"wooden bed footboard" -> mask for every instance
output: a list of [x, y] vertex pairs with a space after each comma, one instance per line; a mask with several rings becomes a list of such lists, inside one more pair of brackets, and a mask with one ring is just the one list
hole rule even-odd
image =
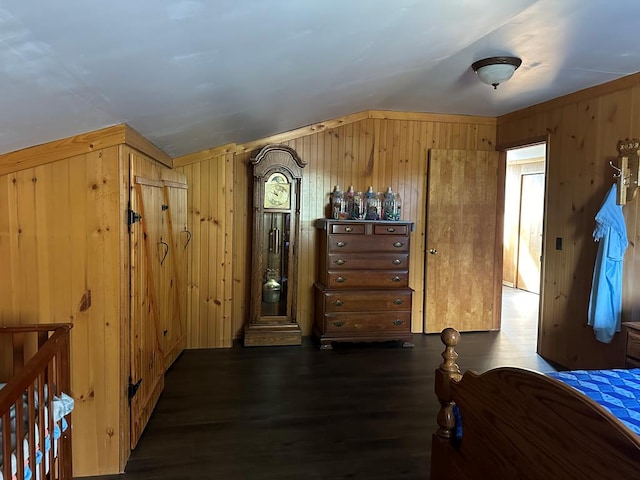
[[[39, 325], [0, 326], [0, 348], [3, 352], [0, 358], [0, 369], [1, 381], [6, 383], [0, 390], [0, 417], [2, 428], [0, 439], [0, 478], [9, 480], [13, 476], [18, 479], [24, 479], [26, 466], [34, 478], [57, 480], [72, 480], [71, 423], [68, 414], [64, 421], [55, 422], [54, 416], [58, 415], [61, 407], [60, 397], [70, 393], [70, 334], [71, 324], [37, 324]], [[41, 453], [43, 459], [36, 465], [34, 461]]]
[[435, 372], [435, 392], [441, 405], [437, 420], [437, 429], [432, 437], [431, 480], [454, 479], [566, 479], [595, 480], [622, 478], [640, 478], [640, 438], [600, 405], [571, 387], [557, 380], [533, 371], [513, 367], [498, 368], [479, 375], [473, 372], [466, 372], [462, 375], [456, 363], [457, 354], [455, 350], [461, 334], [449, 327], [440, 334], [445, 347], [443, 354], [444, 361]]

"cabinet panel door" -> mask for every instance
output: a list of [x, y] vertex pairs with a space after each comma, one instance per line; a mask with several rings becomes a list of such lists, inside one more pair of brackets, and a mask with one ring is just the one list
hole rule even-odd
[[131, 208], [142, 216], [140, 221], [131, 225], [132, 239], [132, 263], [131, 383], [139, 386], [131, 402], [131, 445], [135, 446], [153, 410], [163, 387], [165, 371], [185, 348], [186, 340], [186, 311], [187, 249], [190, 242], [190, 234], [186, 229], [186, 185], [181, 183], [161, 181], [135, 177]]
[[187, 256], [191, 235], [187, 230], [187, 187], [184, 182], [157, 179], [162, 175], [144, 161], [131, 160], [133, 174], [139, 169], [154, 178], [132, 175], [131, 209], [140, 215], [140, 219], [130, 226], [131, 240], [131, 384], [137, 389], [131, 401], [131, 448], [135, 447], [151, 415], [164, 386], [164, 373], [186, 346]]
[[135, 182], [131, 199], [131, 208], [141, 216], [140, 221], [131, 225], [131, 341], [131, 385], [138, 386], [135, 394], [131, 399], [131, 448], [135, 447], [150, 417], [164, 386], [164, 341], [162, 333], [162, 322], [159, 312], [163, 310], [162, 299], [158, 294], [160, 265], [166, 249], [161, 243], [162, 232], [161, 211], [163, 200], [163, 193], [161, 189], [151, 185]]
[[496, 242], [498, 182], [498, 153], [485, 151], [447, 150], [434, 149], [430, 151], [427, 200], [427, 232], [425, 316], [425, 333], [437, 333], [447, 327], [454, 327], [461, 331], [475, 331], [500, 329], [500, 317], [501, 251]]

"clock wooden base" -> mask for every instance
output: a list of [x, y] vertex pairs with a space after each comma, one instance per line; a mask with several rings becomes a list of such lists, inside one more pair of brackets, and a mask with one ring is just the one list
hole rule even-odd
[[302, 333], [298, 323], [274, 324], [267, 324], [251, 323], [245, 326], [244, 337], [244, 346], [293, 346], [302, 344]]

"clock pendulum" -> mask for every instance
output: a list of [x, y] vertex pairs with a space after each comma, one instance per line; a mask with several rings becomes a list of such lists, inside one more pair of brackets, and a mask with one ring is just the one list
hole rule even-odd
[[275, 217], [272, 213], [271, 224], [271, 229], [269, 233], [269, 247], [268, 264], [265, 275], [266, 281], [263, 285], [262, 290], [262, 298], [265, 303], [276, 303], [279, 301], [281, 292], [281, 284], [278, 282], [279, 278], [279, 261], [280, 251], [281, 233], [275, 224]]

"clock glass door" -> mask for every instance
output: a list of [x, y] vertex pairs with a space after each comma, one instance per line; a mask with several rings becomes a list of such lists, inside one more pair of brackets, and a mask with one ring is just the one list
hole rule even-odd
[[261, 308], [263, 317], [278, 317], [287, 315], [288, 295], [288, 276], [291, 214], [287, 212], [266, 212], [263, 216], [263, 262], [264, 268], [263, 275]]

